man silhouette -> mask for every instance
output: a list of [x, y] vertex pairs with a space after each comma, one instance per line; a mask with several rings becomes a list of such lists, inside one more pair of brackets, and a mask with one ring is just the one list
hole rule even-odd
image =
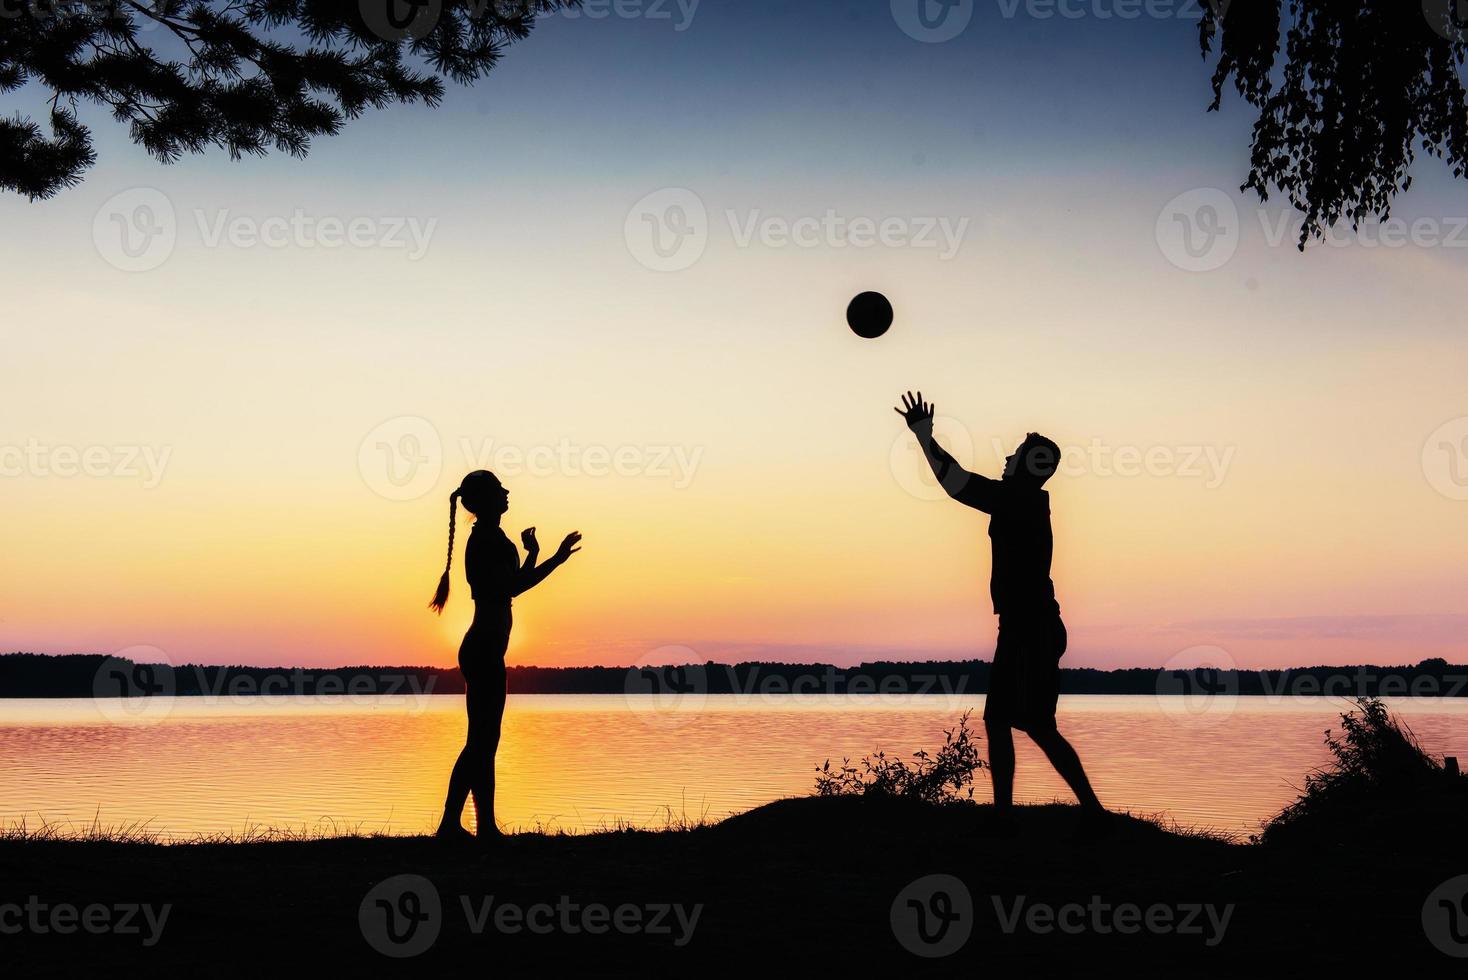
[[1055, 718], [1059, 689], [1059, 661], [1068, 643], [1050, 574], [1053, 545], [1048, 492], [1042, 488], [1058, 467], [1061, 453], [1055, 442], [1031, 432], [1007, 460], [1001, 480], [996, 481], [964, 470], [933, 438], [934, 406], [908, 391], [897, 409], [918, 441], [939, 484], [954, 500], [989, 514], [992, 564], [990, 590], [999, 630], [984, 713], [997, 822], [1002, 830], [1011, 830], [1014, 769], [1013, 728], [1027, 733], [1071, 788], [1082, 807], [1086, 830], [1102, 827], [1106, 813], [1091, 786], [1077, 753], [1058, 731]]

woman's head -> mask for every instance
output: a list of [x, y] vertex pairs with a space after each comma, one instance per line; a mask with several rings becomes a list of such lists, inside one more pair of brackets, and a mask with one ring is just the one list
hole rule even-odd
[[446, 604], [450, 588], [450, 575], [453, 557], [457, 506], [461, 501], [467, 511], [479, 518], [498, 517], [507, 511], [509, 494], [497, 478], [488, 471], [480, 470], [469, 473], [450, 497], [449, 533], [446, 565], [429, 607], [440, 613]]
[[507, 490], [491, 472], [482, 470], [469, 473], [463, 480], [455, 493], [468, 511], [478, 517], [497, 516], [507, 512], [509, 495]]

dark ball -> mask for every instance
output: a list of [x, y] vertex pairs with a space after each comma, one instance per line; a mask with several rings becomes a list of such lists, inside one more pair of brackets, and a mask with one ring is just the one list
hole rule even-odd
[[868, 291], [859, 294], [853, 298], [848, 306], [846, 314], [848, 324], [854, 333], [865, 339], [872, 339], [882, 336], [891, 326], [894, 314], [892, 305], [883, 294], [873, 291]]

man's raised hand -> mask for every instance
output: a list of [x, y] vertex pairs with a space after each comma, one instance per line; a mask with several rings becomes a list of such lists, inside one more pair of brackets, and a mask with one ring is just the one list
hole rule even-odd
[[934, 417], [935, 405], [924, 401], [920, 391], [915, 394], [909, 391], [902, 396], [902, 408], [894, 407], [894, 411], [901, 415], [910, 429], [916, 434], [931, 433]]

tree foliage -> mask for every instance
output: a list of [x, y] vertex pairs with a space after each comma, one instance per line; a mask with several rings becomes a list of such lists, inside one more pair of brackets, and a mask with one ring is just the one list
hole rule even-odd
[[96, 159], [89, 131], [77, 117], [81, 103], [101, 105], [129, 128], [131, 139], [162, 163], [220, 147], [233, 158], [276, 150], [304, 157], [315, 137], [336, 134], [347, 120], [393, 103], [439, 105], [446, 80], [469, 85], [491, 71], [507, 45], [528, 35], [538, 15], [579, 3], [575, 0], [240, 0], [228, 2], [189, 0], [0, 0], [0, 93], [31, 83], [49, 93], [49, 133], [24, 115], [0, 119], [0, 186], [37, 200], [77, 183]]
[[1305, 215], [1299, 247], [1345, 217], [1355, 227], [1366, 217], [1388, 218], [1394, 194], [1411, 186], [1408, 169], [1418, 151], [1443, 159], [1460, 178], [1468, 165], [1468, 112], [1461, 73], [1468, 37], [1455, 0], [1289, 0], [1287, 11], [1282, 0], [1209, 0], [1200, 27], [1200, 43], [1205, 59], [1216, 54], [1211, 111], [1219, 108], [1230, 81], [1237, 95], [1257, 110], [1249, 173], [1242, 189], [1254, 189], [1263, 200], [1275, 189]]

